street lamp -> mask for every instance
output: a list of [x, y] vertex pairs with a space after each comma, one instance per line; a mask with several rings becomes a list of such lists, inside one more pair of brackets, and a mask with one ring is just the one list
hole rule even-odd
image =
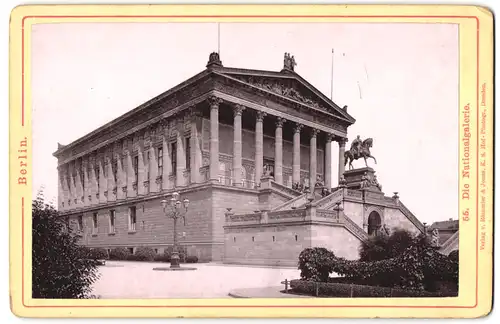
[[178, 246], [177, 219], [182, 218], [184, 222], [184, 227], [186, 224], [186, 220], [185, 216], [187, 212], [189, 204], [189, 200], [187, 198], [182, 200], [182, 203], [180, 196], [178, 192], [174, 192], [168, 202], [165, 198], [161, 202], [165, 216], [172, 218], [174, 220], [173, 237], [174, 241], [173, 246], [173, 250], [171, 258], [171, 263], [170, 268], [180, 268], [179, 261]]

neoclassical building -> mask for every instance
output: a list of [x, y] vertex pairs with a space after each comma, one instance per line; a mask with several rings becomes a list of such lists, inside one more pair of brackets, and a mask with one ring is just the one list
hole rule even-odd
[[[331, 182], [332, 172], [344, 173], [344, 152], [347, 139], [347, 128], [355, 122], [344, 107], [339, 107], [295, 72], [293, 59], [286, 55], [281, 71], [265, 71], [224, 67], [217, 53], [211, 53], [205, 70], [103, 126], [67, 145], [59, 145], [54, 155], [58, 160], [59, 183], [58, 208], [61, 213], [79, 233], [83, 245], [110, 248], [121, 246], [132, 250], [139, 246], [149, 246], [160, 252], [173, 242], [173, 220], [165, 216], [161, 202], [175, 191], [191, 202], [186, 217], [186, 224], [179, 227], [180, 244], [186, 247], [190, 254], [206, 260], [224, 260], [228, 251], [223, 244], [229, 240], [226, 218], [229, 214], [255, 214], [275, 208], [305, 195], [296, 188], [334, 187]], [[338, 150], [340, 164], [332, 171], [332, 150]]]

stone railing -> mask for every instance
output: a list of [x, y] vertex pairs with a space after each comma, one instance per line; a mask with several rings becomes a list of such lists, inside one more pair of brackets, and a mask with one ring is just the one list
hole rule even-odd
[[459, 232], [457, 231], [442, 244], [439, 250], [440, 253], [447, 255], [452, 252], [452, 248], [451, 250], [450, 248], [455, 240], [459, 235]]
[[223, 185], [228, 186], [232, 186], [233, 184], [233, 178], [232, 178], [228, 176], [219, 175], [218, 179], [220, 184]]
[[226, 219], [230, 222], [260, 222], [262, 215], [261, 211], [257, 213], [249, 214], [229, 215]]
[[330, 206], [341, 200], [343, 197], [343, 189], [340, 189], [335, 191], [329, 195], [322, 198], [316, 201], [315, 205], [319, 208], [328, 209], [328, 206]]
[[321, 209], [317, 209], [316, 212], [316, 217], [320, 218], [324, 218], [329, 220], [330, 221], [338, 222], [340, 221], [339, 214], [337, 211], [327, 210]]
[[295, 197], [301, 195], [301, 192], [294, 190], [286, 186], [279, 184], [274, 181], [271, 181], [271, 188], [286, 194], [290, 196]]
[[256, 185], [255, 181], [247, 179], [242, 179], [242, 187], [252, 189], [254, 189]]
[[362, 241], [364, 241], [368, 239], [368, 234], [348, 217], [345, 214], [341, 213], [341, 222], [345, 225], [346, 229], [347, 229]]
[[384, 197], [384, 201], [389, 204], [395, 204], [395, 199], [390, 197]]
[[202, 182], [206, 182], [210, 180], [209, 167], [210, 166], [204, 166], [200, 168], [200, 179]]
[[277, 211], [273, 211], [268, 213], [268, 220], [270, 221], [274, 221], [278, 220], [283, 219], [297, 218], [304, 219], [306, 215], [306, 210], [304, 209], [294, 209], [296, 210]]
[[423, 233], [424, 231], [424, 226], [409, 209], [400, 201], [399, 202], [398, 206], [400, 211]]
[[298, 208], [302, 206], [307, 203], [307, 194], [303, 194], [298, 196], [274, 208], [273, 211], [278, 211], [296, 208]]
[[349, 197], [362, 199], [362, 192], [361, 192], [357, 190], [348, 189], [346, 195], [346, 197]]

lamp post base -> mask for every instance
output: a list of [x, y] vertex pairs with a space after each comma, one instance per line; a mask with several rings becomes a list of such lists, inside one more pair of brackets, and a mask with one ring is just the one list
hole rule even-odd
[[171, 258], [171, 263], [170, 268], [180, 268], [180, 260], [178, 252], [173, 252]]

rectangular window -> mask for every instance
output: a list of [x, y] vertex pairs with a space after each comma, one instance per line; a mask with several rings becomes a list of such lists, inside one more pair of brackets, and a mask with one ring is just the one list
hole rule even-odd
[[128, 248], [128, 249], [130, 253], [130, 254], [134, 254], [134, 248]]
[[109, 221], [109, 233], [115, 233], [115, 210], [110, 210]]
[[157, 155], [158, 171], [158, 175], [162, 175], [163, 173], [163, 149], [161, 145], [159, 148], [158, 146]]
[[78, 230], [81, 231], [83, 230], [83, 215], [79, 215], [78, 218]]
[[92, 219], [92, 223], [93, 227], [92, 228], [92, 232], [93, 234], [97, 234], [98, 230], [98, 213], [93, 213]]
[[186, 169], [190, 169], [191, 156], [190, 155], [191, 148], [190, 147], [190, 137], [186, 137], [185, 140], [185, 151]]
[[138, 156], [134, 156], [133, 163], [134, 172], [135, 176], [135, 181], [137, 184], [138, 180]]
[[170, 150], [171, 160], [172, 172], [175, 176], [176, 174], [176, 166], [177, 150], [177, 146], [175, 142], [173, 143], [171, 143], [171, 152]]
[[136, 217], [136, 207], [134, 206], [130, 207], [129, 208], [129, 231], [136, 231], [136, 224], [137, 220]]

